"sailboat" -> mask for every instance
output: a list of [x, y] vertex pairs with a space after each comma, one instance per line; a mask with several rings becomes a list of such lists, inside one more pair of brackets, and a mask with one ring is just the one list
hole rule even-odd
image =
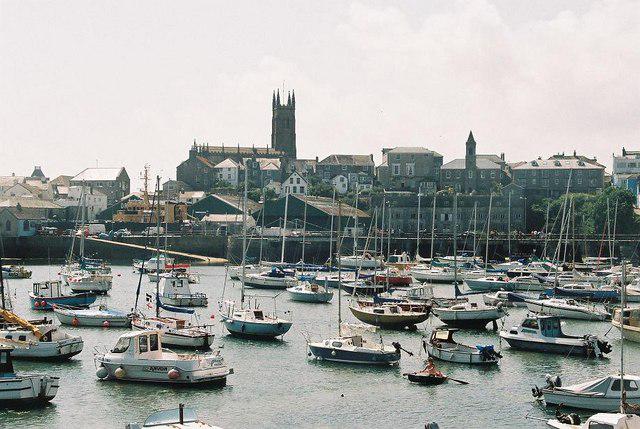
[[[311, 355], [312, 353], [317, 359], [337, 362], [374, 365], [390, 365], [397, 364], [401, 358], [400, 351], [400, 345], [394, 346], [385, 345], [381, 338], [381, 342], [374, 342], [364, 337], [362, 328], [342, 324], [341, 309], [341, 264], [340, 258], [342, 242], [340, 238], [337, 246], [338, 264], [338, 335], [318, 342], [307, 342]], [[338, 205], [338, 235], [341, 230], [341, 204], [339, 200]]]
[[[249, 305], [245, 306], [246, 252], [247, 254], [247, 211], [248, 177], [247, 168], [245, 168], [245, 176], [243, 206], [243, 229], [242, 252], [241, 292], [240, 305], [236, 305], [234, 301], [226, 300], [220, 307], [220, 314], [222, 322], [229, 333], [235, 337], [262, 339], [272, 339], [284, 335], [292, 327], [292, 322], [278, 317], [276, 314], [270, 315], [265, 313], [262, 309], [258, 308], [256, 303], [253, 308]], [[284, 256], [284, 234], [282, 255]]]
[[59, 377], [42, 374], [22, 374], [14, 372], [11, 354], [13, 348], [0, 345], [0, 408], [17, 408], [35, 405], [44, 404], [52, 400], [56, 396], [59, 385]]
[[[164, 345], [182, 348], [208, 349], [213, 342], [215, 336], [205, 328], [191, 324], [186, 320], [181, 318], [160, 316], [160, 308], [176, 313], [189, 314], [193, 314], [195, 310], [177, 307], [161, 303], [159, 287], [159, 282], [156, 282], [155, 305], [155, 317], [149, 317], [137, 311], [132, 318], [131, 324], [134, 329], [143, 330], [161, 330]], [[157, 230], [156, 241], [156, 249], [157, 255], [160, 255], [160, 214], [159, 199], [158, 197], [156, 211]], [[138, 299], [140, 292], [143, 268], [139, 276], [138, 286], [136, 294], [136, 303], [135, 307], [137, 310]], [[159, 196], [160, 190], [160, 178], [158, 175], [156, 187], [156, 196]], [[156, 257], [156, 270], [159, 271], [160, 257]]]

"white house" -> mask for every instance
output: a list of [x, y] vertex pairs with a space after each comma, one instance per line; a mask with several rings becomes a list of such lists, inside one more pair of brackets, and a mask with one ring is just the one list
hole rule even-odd
[[194, 204], [206, 197], [206, 193], [203, 191], [181, 191], [178, 196], [178, 201], [182, 203], [190, 204]]
[[[87, 220], [90, 221], [95, 220], [96, 215], [107, 209], [107, 196], [98, 190], [92, 187], [84, 187]], [[80, 206], [83, 187], [81, 186], [72, 186], [68, 188], [68, 193], [67, 197], [63, 199], [59, 199], [55, 201], [59, 205], [65, 207], [76, 207]]]
[[298, 173], [294, 171], [284, 182], [282, 185], [282, 189], [281, 193], [284, 195], [288, 194], [295, 195], [302, 195], [306, 194], [307, 190], [307, 181]]
[[214, 173], [217, 178], [222, 181], [225, 181], [233, 186], [237, 186], [239, 179], [239, 172], [241, 168], [240, 165], [231, 159], [228, 158], [213, 167]]
[[343, 175], [337, 175], [332, 179], [332, 183], [333, 187], [339, 195], [340, 194], [344, 194], [348, 191], [349, 183], [347, 178]]

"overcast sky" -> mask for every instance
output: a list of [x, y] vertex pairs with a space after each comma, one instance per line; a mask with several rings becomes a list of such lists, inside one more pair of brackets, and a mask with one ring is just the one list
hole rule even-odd
[[125, 166], [134, 182], [146, 162], [165, 179], [174, 178], [177, 164], [186, 158], [193, 139], [212, 144], [267, 146], [270, 141], [271, 93], [276, 87], [296, 90], [298, 156], [321, 158], [332, 153], [373, 153], [379, 162], [381, 147], [419, 145], [438, 151], [448, 160], [463, 156], [466, 137], [472, 128], [480, 153], [506, 153], [508, 161], [527, 160], [565, 150], [594, 155], [607, 166], [623, 146], [640, 150], [640, 1], [517, 1], [511, 0], [479, 1], [426, 0], [383, 2], [311, 1], [50, 1], [0, 0], [0, 174], [29, 174], [36, 163], [49, 176], [75, 174], [87, 166]]

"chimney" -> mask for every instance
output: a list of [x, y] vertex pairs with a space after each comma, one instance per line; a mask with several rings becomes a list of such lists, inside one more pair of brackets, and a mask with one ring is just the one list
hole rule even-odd
[[505, 154], [504, 152], [500, 154], [500, 157], [502, 161], [505, 161]]

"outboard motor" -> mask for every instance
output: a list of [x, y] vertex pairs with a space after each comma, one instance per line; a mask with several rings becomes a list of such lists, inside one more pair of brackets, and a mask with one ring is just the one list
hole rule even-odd
[[567, 414], [561, 412], [560, 409], [557, 409], [555, 414], [558, 421], [558, 422], [566, 424], [575, 425], [579, 425], [581, 424], [581, 420], [579, 416], [575, 413], [571, 413]]
[[546, 374], [545, 379], [547, 383], [547, 388], [551, 389], [555, 388], [560, 387], [562, 386], [562, 382], [560, 377], [558, 375], [552, 376], [550, 374]]

